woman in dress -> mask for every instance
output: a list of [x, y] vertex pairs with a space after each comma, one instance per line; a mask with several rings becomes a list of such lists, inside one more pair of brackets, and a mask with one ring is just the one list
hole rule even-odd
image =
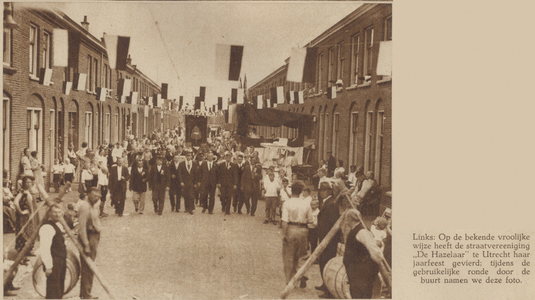
[[27, 148], [26, 147], [23, 151], [21, 161], [21, 173], [25, 174], [23, 175], [33, 176], [33, 173], [30, 161], [30, 150]]
[[19, 252], [23, 249], [26, 244], [27, 240], [31, 236], [34, 229], [34, 225], [30, 217], [34, 209], [33, 201], [34, 201], [32, 194], [31, 189], [34, 183], [34, 176], [24, 176], [22, 179], [22, 189], [17, 195], [14, 200], [14, 204], [16, 209], [17, 218], [16, 225], [16, 234], [19, 234], [23, 226], [28, 223], [23, 232], [16, 238], [16, 242], [15, 249]]
[[42, 164], [38, 161], [37, 156], [37, 151], [32, 151], [31, 153], [30, 160], [31, 168], [32, 166], [33, 175], [35, 178], [35, 183], [36, 185], [40, 185], [44, 187], [44, 183], [42, 171]]

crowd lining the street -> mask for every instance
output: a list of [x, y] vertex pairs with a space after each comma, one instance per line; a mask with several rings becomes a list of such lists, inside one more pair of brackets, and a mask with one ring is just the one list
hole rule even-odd
[[[184, 203], [184, 212], [194, 215], [195, 206], [200, 206], [203, 213], [213, 214], [215, 198], [219, 197], [223, 214], [228, 215], [234, 213], [243, 214], [243, 205], [248, 215], [255, 217], [258, 199], [264, 199], [266, 208], [264, 224], [276, 224], [284, 231], [283, 248], [284, 272], [288, 283], [310, 250], [312, 254], [340, 216], [345, 213], [350, 228], [333, 239], [315, 263], [319, 263], [321, 273], [329, 260], [337, 255], [339, 242], [346, 244], [344, 260], [351, 287], [351, 294], [363, 298], [371, 298], [371, 287], [377, 275], [377, 266], [384, 257], [391, 263], [391, 233], [389, 220], [379, 215], [380, 190], [371, 172], [364, 173], [362, 167], [351, 166], [347, 176], [341, 160], [336, 160], [330, 152], [312, 179], [312, 188], [317, 191], [317, 196], [298, 179], [298, 174], [291, 170], [296, 164], [291, 152], [262, 164], [254, 147], [245, 147], [228, 132], [223, 132], [220, 136], [209, 138], [208, 143], [193, 148], [186, 143], [179, 127], [163, 132], [153, 132], [148, 138], [136, 139], [130, 136], [121, 143], [110, 144], [106, 142], [94, 149], [88, 148], [86, 141], [76, 153], [71, 143], [64, 158], [56, 160], [52, 170], [55, 193], [68, 182], [78, 184], [79, 202], [64, 209], [60, 205], [50, 210], [50, 221], [37, 229], [38, 215], [30, 219], [37, 208], [37, 203], [45, 197], [35, 186], [44, 186], [42, 171], [36, 152], [25, 149], [21, 162], [21, 171], [16, 182], [11, 182], [4, 171], [3, 191], [4, 209], [4, 233], [14, 231], [17, 235], [15, 249], [20, 252], [33, 231], [40, 230], [41, 255], [60, 246], [51, 242], [56, 234], [66, 231], [57, 221], [61, 213], [71, 228], [75, 229], [86, 254], [95, 260], [101, 226], [99, 218], [107, 218], [106, 205], [113, 207], [115, 215], [122, 217], [127, 214], [124, 210], [127, 190], [131, 192], [135, 213], [146, 214], [145, 205], [151, 195], [155, 214], [161, 216], [164, 211], [166, 192], [169, 196], [171, 212], [179, 213]], [[52, 258], [43, 259], [51, 287], [50, 294], [47, 283], [47, 296], [58, 297], [53, 288], [63, 290], [58, 281], [65, 273], [52, 275]], [[91, 298], [92, 273], [82, 259], [81, 298]], [[332, 298], [329, 290], [323, 285], [316, 288], [325, 292], [319, 297]], [[4, 295], [13, 295], [13, 285], [4, 285]], [[346, 258], [348, 252], [363, 259], [355, 264], [355, 258]], [[371, 231], [364, 230], [359, 219], [371, 226]], [[300, 287], [306, 287], [307, 276], [302, 276]], [[382, 296], [389, 297], [389, 292], [385, 288]], [[21, 264], [28, 264], [27, 257]], [[33, 249], [28, 255], [35, 255]]]

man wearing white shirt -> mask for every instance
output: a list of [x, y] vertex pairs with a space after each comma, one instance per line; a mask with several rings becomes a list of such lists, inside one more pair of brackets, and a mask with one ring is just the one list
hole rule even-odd
[[40, 252], [47, 278], [46, 287], [46, 299], [60, 299], [63, 297], [65, 277], [66, 275], [66, 260], [67, 254], [64, 236], [63, 238], [64, 229], [59, 220], [64, 215], [58, 204], [53, 204], [50, 209], [49, 214], [49, 220], [39, 229], [40, 243]]

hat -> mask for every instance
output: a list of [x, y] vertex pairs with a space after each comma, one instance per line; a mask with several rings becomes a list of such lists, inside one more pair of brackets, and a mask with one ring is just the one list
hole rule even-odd
[[331, 189], [332, 191], [332, 188], [329, 182], [321, 182], [320, 185], [320, 190], [325, 189]]
[[330, 150], [328, 151], [326, 152], [328, 153], [332, 153], [332, 151]]

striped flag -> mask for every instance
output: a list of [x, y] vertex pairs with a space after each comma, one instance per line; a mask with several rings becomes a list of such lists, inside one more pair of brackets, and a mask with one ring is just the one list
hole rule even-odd
[[238, 89], [231, 89], [231, 103], [237, 103], [238, 93]]
[[240, 88], [240, 89], [237, 90], [237, 103], [240, 104], [244, 104], [244, 90]]
[[327, 92], [327, 99], [335, 99], [336, 97], [336, 86], [331, 86], [333, 87], [328, 87]]
[[106, 50], [108, 54], [108, 59], [110, 66], [110, 68], [118, 70], [126, 70], [127, 61], [130, 41], [130, 37], [110, 35], [104, 34], [104, 41], [106, 46]]
[[296, 92], [297, 94], [296, 93], [297, 102], [300, 104], [304, 104], [304, 92], [302, 91]]
[[257, 98], [257, 109], [262, 109], [263, 107], [263, 95], [258, 95]]
[[282, 86], [277, 86], [279, 87], [274, 87], [270, 88], [270, 91], [272, 103], [277, 103], [282, 104], [285, 102], [284, 95], [284, 87]]
[[222, 97], [218, 97], [218, 110], [223, 110], [223, 102]]
[[287, 74], [287, 81], [299, 82], [303, 82], [314, 83], [315, 79], [316, 63], [317, 57], [317, 53], [318, 49], [314, 47], [309, 47], [307, 48], [292, 48]]
[[216, 79], [225, 80], [238, 81], [240, 76], [242, 59], [243, 54], [244, 46], [230, 45], [216, 44], [216, 62], [215, 71]]

